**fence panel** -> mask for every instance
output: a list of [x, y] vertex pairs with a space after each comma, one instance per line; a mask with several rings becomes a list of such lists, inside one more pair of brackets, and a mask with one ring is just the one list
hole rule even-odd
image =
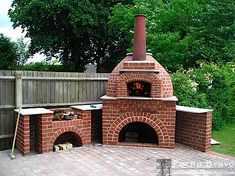
[[[104, 95], [106, 90], [106, 86], [108, 78], [109, 73], [81, 73], [59, 72], [49, 72], [27, 71], [17, 71], [17, 78], [23, 82], [17, 83], [16, 75], [16, 71], [6, 70], [0, 70], [0, 150], [6, 149], [10, 148], [15, 125], [14, 108], [16, 108], [16, 102], [21, 104], [22, 108], [37, 107], [41, 107], [66, 106], [78, 104], [95, 103], [100, 102], [100, 97]], [[15, 90], [21, 90], [21, 89], [18, 89], [19, 84], [22, 88], [21, 92]]]

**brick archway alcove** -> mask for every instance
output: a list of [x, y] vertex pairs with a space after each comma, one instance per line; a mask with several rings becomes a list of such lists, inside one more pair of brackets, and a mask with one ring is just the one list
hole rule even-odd
[[50, 140], [50, 146], [49, 144], [50, 151], [53, 151], [53, 146], [57, 139], [59, 137], [65, 133], [69, 133], [67, 132], [75, 134], [79, 139], [80, 137], [81, 142], [81, 146], [83, 144], [85, 140], [85, 136], [84, 134], [79, 128], [75, 127], [67, 127], [65, 128], [61, 128], [56, 131], [55, 131]]
[[[143, 113], [138, 112], [136, 113], [132, 112], [134, 113], [126, 113], [121, 116], [114, 121], [110, 127], [106, 136], [109, 142], [107, 143], [113, 144], [138, 146], [142, 146], [161, 147], [166, 147], [170, 146], [170, 139], [166, 128], [163, 122], [154, 115], [148, 113], [142, 112]], [[134, 143], [118, 142], [119, 138], [119, 134], [124, 127], [128, 124], [134, 122], [142, 122], [152, 127], [155, 131], [158, 137], [158, 144]]]
[[137, 74], [133, 73], [123, 73], [117, 78], [116, 95], [118, 97], [127, 97], [128, 95], [127, 87], [127, 83], [135, 81], [143, 81], [148, 83], [151, 84], [151, 91], [150, 96], [154, 98], [158, 98], [162, 97], [162, 81], [160, 77], [155, 73], [141, 73]]
[[154, 144], [158, 145], [158, 137], [156, 131], [149, 125], [143, 122], [133, 122], [129, 123], [120, 130], [118, 142], [124, 142], [139, 143]]

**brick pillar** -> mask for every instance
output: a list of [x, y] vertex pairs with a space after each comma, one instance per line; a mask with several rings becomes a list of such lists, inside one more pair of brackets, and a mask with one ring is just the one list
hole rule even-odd
[[205, 143], [203, 147], [203, 148], [205, 152], [209, 152], [211, 148], [211, 141], [212, 125], [212, 112], [208, 112], [207, 111], [206, 116], [205, 125], [206, 123], [205, 128], [205, 133], [206, 131], [205, 138]]
[[29, 126], [30, 120], [30, 116], [24, 116], [20, 115], [19, 123], [18, 127], [16, 143], [16, 147], [22, 152], [24, 156], [30, 154], [30, 124]]
[[44, 114], [39, 117], [39, 143], [38, 141], [39, 146], [38, 151], [39, 153], [43, 153], [53, 151], [53, 146], [50, 146], [50, 141], [49, 141], [52, 134], [52, 122], [53, 114]]
[[81, 115], [83, 122], [83, 130], [85, 135], [85, 139], [83, 142], [82, 140], [83, 144], [90, 144], [91, 142], [91, 111], [82, 111]]
[[35, 149], [35, 131], [34, 120], [34, 116], [31, 116], [30, 119], [30, 151], [36, 150]]

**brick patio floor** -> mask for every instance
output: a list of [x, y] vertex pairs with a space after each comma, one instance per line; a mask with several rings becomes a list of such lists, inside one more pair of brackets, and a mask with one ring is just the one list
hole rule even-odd
[[[171, 159], [171, 175], [194, 176], [202, 175], [200, 176], [214, 175], [212, 176], [228, 175], [235, 176], [235, 158], [227, 158], [211, 154], [207, 154], [194, 150], [178, 144], [175, 149], [161, 149], [128, 147], [108, 146], [97, 146], [89, 145], [71, 149], [73, 150], [54, 152], [43, 154], [39, 154], [23, 157], [20, 153], [16, 152], [17, 159], [13, 160], [10, 160], [8, 155], [11, 150], [1, 151], [0, 154], [0, 176], [154, 176], [161, 175], [160, 165], [157, 161], [157, 159]], [[167, 168], [163, 171], [167, 174]]]

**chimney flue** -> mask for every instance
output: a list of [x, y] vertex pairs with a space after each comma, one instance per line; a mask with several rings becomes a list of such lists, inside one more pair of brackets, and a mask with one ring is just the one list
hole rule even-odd
[[145, 25], [145, 15], [139, 14], [140, 15], [135, 15], [134, 21], [135, 19], [134, 26], [134, 47], [133, 56], [133, 60], [139, 60], [137, 61], [145, 60], [146, 58], [146, 42]]

